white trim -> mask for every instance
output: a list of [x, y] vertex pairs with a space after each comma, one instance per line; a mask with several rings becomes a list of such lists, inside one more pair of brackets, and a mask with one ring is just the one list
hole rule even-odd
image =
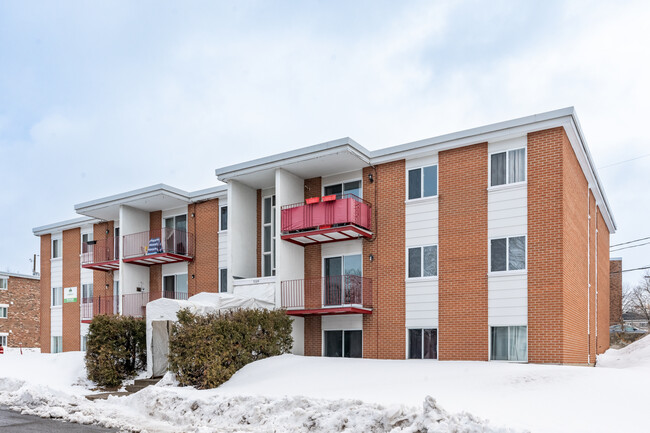
[[525, 181], [517, 182], [513, 183], [493, 186], [488, 186], [487, 191], [491, 192], [494, 191], [500, 191], [523, 188], [527, 188], [527, 180]]
[[[406, 174], [405, 178], [406, 184], [405, 191], [406, 189], [406, 195], [405, 202], [410, 203], [424, 200], [429, 199], [437, 199], [439, 195], [439, 165], [437, 161], [436, 163], [406, 168]], [[436, 166], [436, 194], [431, 196], [424, 196], [424, 178], [423, 169], [429, 167], [433, 167]], [[420, 184], [421, 192], [421, 196], [417, 198], [411, 199], [409, 197], [410, 193], [409, 186], [409, 171], [420, 170], [420, 174], [421, 180]]]

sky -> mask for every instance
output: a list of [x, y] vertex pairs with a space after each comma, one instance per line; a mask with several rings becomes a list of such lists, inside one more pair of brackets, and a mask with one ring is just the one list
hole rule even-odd
[[[29, 273], [33, 254], [39, 254], [39, 241], [31, 232], [34, 227], [76, 217], [74, 204], [158, 183], [192, 191], [217, 185], [214, 168], [347, 136], [372, 150], [574, 105], [618, 227], [611, 245], [649, 236], [650, 139], [647, 131], [650, 57], [650, 2], [537, 1], [302, 1], [171, 2], [167, 1], [32, 1], [0, 1], [0, 270]], [[624, 270], [650, 265], [650, 245], [612, 252], [612, 257], [622, 257]], [[625, 272], [624, 284], [637, 283], [643, 272]]]

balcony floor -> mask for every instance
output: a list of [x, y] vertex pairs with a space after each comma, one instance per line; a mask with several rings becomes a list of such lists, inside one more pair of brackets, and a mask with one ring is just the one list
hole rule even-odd
[[368, 238], [372, 237], [372, 232], [352, 224], [342, 226], [288, 233], [282, 235], [281, 239], [303, 246], [313, 244], [318, 244], [350, 240], [361, 238]]
[[112, 260], [110, 261], [82, 264], [82, 268], [103, 271], [111, 271], [119, 269], [119, 260]]
[[290, 309], [286, 310], [287, 315], [296, 316], [320, 316], [329, 315], [352, 314], [372, 314], [372, 308], [366, 308], [358, 306], [341, 306], [339, 307], [328, 307], [313, 309]]
[[158, 253], [154, 254], [132, 257], [122, 259], [126, 263], [130, 263], [145, 266], [150, 266], [160, 264], [166, 264], [186, 261], [188, 262], [193, 260], [193, 258], [189, 256], [182, 255], [171, 253]]

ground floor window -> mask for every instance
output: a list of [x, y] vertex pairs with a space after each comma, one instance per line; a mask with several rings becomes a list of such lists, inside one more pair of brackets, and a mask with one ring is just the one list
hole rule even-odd
[[62, 337], [60, 336], [53, 336], [52, 338], [51, 353], [58, 353], [62, 352]]
[[0, 346], [4, 346], [5, 347], [7, 346], [7, 342], [8, 334], [4, 333], [6, 334], [0, 334]]
[[227, 275], [227, 268], [220, 268], [220, 274], [219, 278], [220, 292], [223, 293], [227, 293], [228, 284]]
[[527, 361], [527, 326], [506, 326], [502, 327], [491, 327], [491, 360], [523, 361]]
[[86, 351], [87, 349], [87, 336], [85, 335], [83, 336], [81, 336], [81, 351]]
[[408, 359], [437, 359], [437, 329], [408, 329]]
[[325, 331], [324, 335], [325, 357], [331, 357], [362, 358], [362, 330], [336, 330], [334, 331]]

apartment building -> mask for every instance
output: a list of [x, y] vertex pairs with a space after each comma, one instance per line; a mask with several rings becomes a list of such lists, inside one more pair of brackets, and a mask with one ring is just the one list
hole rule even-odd
[[16, 348], [39, 348], [39, 307], [40, 303], [39, 276], [19, 274], [6, 272], [0, 272], [0, 346]]
[[[199, 292], [220, 290], [257, 297], [268, 296], [294, 318], [294, 353], [312, 356], [362, 357], [388, 359], [494, 360], [524, 362], [589, 364], [609, 346], [609, 235], [617, 229], [573, 107], [372, 151], [346, 138], [217, 169], [216, 175], [225, 185], [209, 191], [215, 216], [207, 219], [203, 230], [194, 230], [194, 242], [207, 248], [202, 259], [178, 253], [181, 265], [155, 263], [159, 241], [166, 251], [168, 243], [151, 230], [169, 227], [189, 232], [193, 194], [186, 194], [188, 219], [168, 223], [165, 218], [181, 214], [159, 203], [137, 205], [134, 192], [75, 206], [77, 212], [93, 220], [84, 223], [93, 227], [95, 255], [104, 228], [120, 252], [97, 264], [93, 274], [120, 303], [112, 310], [131, 315], [125, 296], [166, 290], [160, 276], [183, 275]], [[53, 287], [64, 287], [82, 283], [54, 280], [54, 271], [43, 269], [43, 295], [48, 298]], [[64, 226], [35, 229], [45, 248], [51, 249]], [[81, 229], [72, 238], [74, 253], [83, 260]], [[154, 267], [187, 266], [179, 271], [154, 271]], [[54, 330], [54, 305], [48, 320]], [[100, 278], [111, 274], [112, 286]], [[226, 219], [227, 233], [218, 225]], [[73, 269], [84, 268], [84, 263], [74, 263]]]

